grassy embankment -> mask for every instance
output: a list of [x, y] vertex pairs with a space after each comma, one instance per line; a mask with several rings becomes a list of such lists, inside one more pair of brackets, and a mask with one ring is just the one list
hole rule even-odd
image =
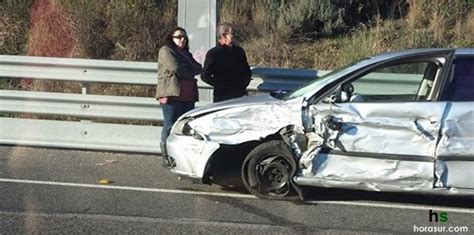
[[[299, 68], [333, 69], [367, 56], [384, 52], [403, 49], [438, 47], [474, 47], [474, 1], [450, 0], [419, 0], [399, 1], [395, 3], [383, 14], [384, 7], [373, 5], [361, 10], [357, 15], [350, 15], [341, 20], [325, 11], [321, 5], [310, 4], [315, 1], [296, 1], [274, 9], [263, 0], [246, 5], [245, 9], [231, 1], [224, 1], [221, 10], [221, 20], [235, 22], [243, 28], [248, 36], [241, 44], [248, 52], [249, 59], [253, 65]], [[326, 20], [324, 27], [316, 25], [318, 19]], [[319, 17], [307, 15], [314, 12], [321, 12]], [[358, 22], [350, 22], [352, 17], [361, 17]], [[334, 8], [333, 11], [343, 15], [351, 12], [338, 12]], [[319, 32], [314, 36], [307, 32]], [[308, 22], [314, 21], [316, 17], [316, 23], [312, 25]], [[367, 15], [372, 16], [364, 18], [359, 15]], [[364, 10], [372, 10], [372, 12], [364, 12]], [[332, 33], [327, 31], [334, 29]]]

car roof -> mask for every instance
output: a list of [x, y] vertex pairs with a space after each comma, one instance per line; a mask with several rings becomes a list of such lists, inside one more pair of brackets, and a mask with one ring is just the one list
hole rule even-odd
[[437, 53], [449, 53], [453, 52], [457, 55], [474, 55], [474, 48], [423, 48], [421, 49], [413, 49], [396, 51], [388, 52], [377, 55], [370, 57], [371, 62], [372, 61], [381, 61], [389, 59], [397, 58], [398, 57], [413, 56], [426, 54]]
[[458, 48], [460, 49], [456, 49], [456, 55], [474, 55], [474, 48]]
[[423, 48], [421, 49], [413, 49], [396, 51], [384, 53], [377, 55], [371, 57], [370, 60], [373, 61], [379, 61], [388, 60], [399, 57], [413, 56], [426, 54], [439, 53], [448, 53], [452, 52], [456, 50], [457, 53], [458, 49], [440, 48]]

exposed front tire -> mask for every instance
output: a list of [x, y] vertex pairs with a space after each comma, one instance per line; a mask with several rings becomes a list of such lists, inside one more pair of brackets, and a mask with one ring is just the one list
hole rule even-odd
[[293, 189], [291, 181], [296, 168], [296, 162], [288, 146], [282, 140], [272, 140], [259, 145], [248, 154], [243, 163], [241, 174], [244, 185], [249, 192], [261, 198], [274, 199], [280, 199], [286, 197]]

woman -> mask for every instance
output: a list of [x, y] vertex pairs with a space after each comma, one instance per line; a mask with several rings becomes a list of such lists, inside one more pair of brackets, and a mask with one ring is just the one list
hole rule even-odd
[[171, 127], [178, 117], [186, 112], [191, 110], [195, 107], [195, 103], [198, 99], [197, 80], [193, 77], [201, 73], [202, 67], [193, 57], [189, 50], [189, 42], [185, 29], [178, 27], [167, 35], [165, 45], [160, 48], [158, 58], [158, 80], [156, 92], [156, 98], [159, 102], [163, 110], [164, 122], [161, 135], [161, 142], [160, 147], [167, 166], [171, 168], [174, 164], [168, 156], [166, 149], [166, 140], [170, 133]]

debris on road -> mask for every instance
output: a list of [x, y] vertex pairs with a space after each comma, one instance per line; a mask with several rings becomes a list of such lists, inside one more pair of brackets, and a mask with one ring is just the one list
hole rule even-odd
[[112, 181], [106, 178], [101, 179], [99, 180], [99, 184], [103, 185], [107, 185], [115, 182], [113, 181]]

